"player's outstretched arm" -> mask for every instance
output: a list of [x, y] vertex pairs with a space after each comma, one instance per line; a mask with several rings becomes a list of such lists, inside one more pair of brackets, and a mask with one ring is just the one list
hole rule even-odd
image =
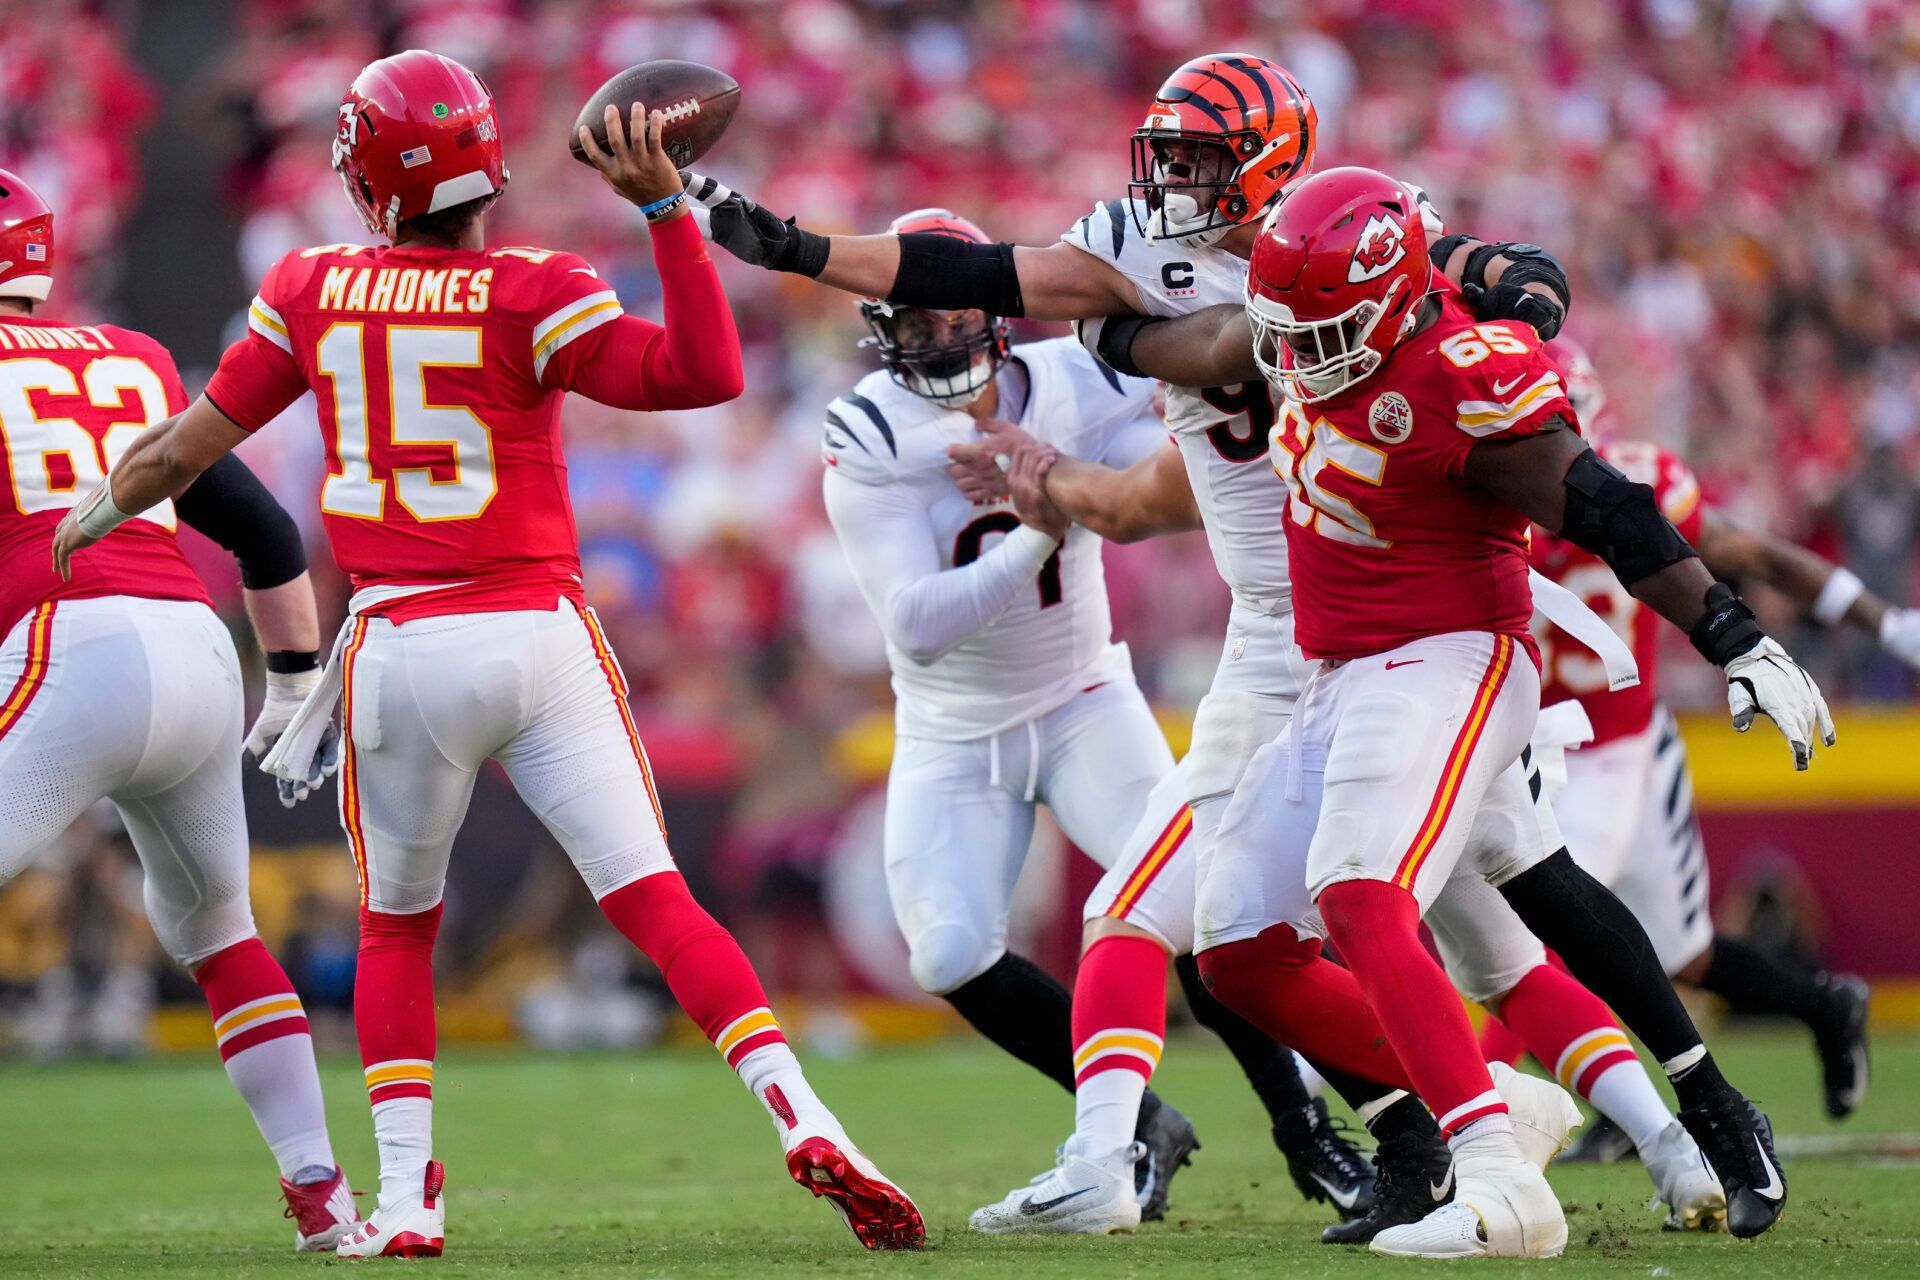
[[1769, 716], [1788, 740], [1798, 769], [1809, 767], [1815, 733], [1826, 746], [1837, 740], [1827, 705], [1811, 678], [1759, 626], [1752, 612], [1726, 584], [1716, 581], [1699, 556], [1661, 512], [1651, 485], [1633, 483], [1591, 450], [1572, 430], [1550, 429], [1530, 436], [1484, 439], [1467, 454], [1466, 476], [1539, 524], [1605, 560], [1624, 586], [1637, 598], [1686, 632], [1698, 651], [1725, 671], [1735, 729], [1745, 732], [1757, 714]]
[[67, 513], [56, 531], [53, 546], [54, 567], [63, 579], [70, 576], [72, 554], [96, 543], [121, 524], [169, 498], [179, 495], [207, 468], [238, 445], [248, 434], [201, 396], [183, 412], [147, 429], [136, 439], [95, 492]]
[[1870, 591], [1856, 574], [1786, 540], [1745, 528], [1717, 511], [1704, 512], [1698, 549], [1707, 566], [1720, 578], [1762, 581], [1807, 608], [1819, 622], [1831, 627], [1844, 623], [1875, 636], [1884, 647], [1911, 665], [1920, 667], [1920, 610], [1897, 608]]
[[1124, 543], [1201, 528], [1201, 517], [1178, 450], [1169, 443], [1122, 469], [1061, 454], [1010, 423], [983, 423], [982, 439], [949, 448], [954, 479], [969, 496], [996, 496], [1003, 487], [1009, 491], [1023, 520], [1060, 519], [1083, 526], [1109, 541]]
[[942, 310], [978, 308], [996, 316], [1065, 320], [1135, 311], [1138, 303], [1130, 285], [1112, 266], [1063, 242], [1042, 248], [1003, 243], [980, 245], [933, 233], [826, 236], [802, 228], [710, 178], [689, 172], [684, 176], [691, 196], [708, 209], [712, 241], [749, 265], [804, 275], [858, 296]]

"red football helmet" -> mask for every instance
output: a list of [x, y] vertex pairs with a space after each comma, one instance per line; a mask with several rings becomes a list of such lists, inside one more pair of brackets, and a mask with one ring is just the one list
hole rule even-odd
[[11, 172], [0, 170], [0, 297], [16, 297], [45, 302], [51, 289], [54, 251], [52, 208], [27, 184]]
[[1317, 116], [1313, 104], [1291, 75], [1274, 62], [1247, 54], [1225, 53], [1197, 57], [1178, 68], [1157, 91], [1144, 124], [1134, 133], [1130, 193], [1140, 197], [1149, 216], [1138, 229], [1151, 239], [1192, 238], [1210, 244], [1235, 226], [1256, 220], [1311, 168], [1317, 139]]
[[497, 194], [509, 180], [491, 94], [479, 77], [460, 63], [424, 50], [410, 50], [371, 63], [359, 73], [342, 100], [332, 158], [349, 196], [369, 230], [392, 239], [403, 220]]
[[1345, 166], [1311, 176], [1281, 202], [1262, 228], [1249, 264], [1247, 304], [1257, 362], [1271, 383], [1298, 402], [1311, 403], [1330, 398], [1368, 377], [1416, 323], [1418, 302], [1431, 291], [1433, 268], [1428, 255], [1427, 234], [1415, 194], [1400, 182], [1373, 170]]
[[[946, 311], [891, 304], [879, 299], [862, 299], [860, 309], [873, 334], [861, 344], [876, 348], [894, 381], [919, 396], [950, 407], [960, 407], [979, 397], [1009, 355], [1010, 341], [1006, 320], [977, 309]], [[975, 223], [945, 208], [924, 208], [896, 217], [888, 228], [891, 233], [936, 233], [979, 244], [994, 243]]]

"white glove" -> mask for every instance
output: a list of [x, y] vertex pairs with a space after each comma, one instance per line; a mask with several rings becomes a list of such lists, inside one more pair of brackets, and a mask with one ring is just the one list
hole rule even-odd
[[1879, 640], [1883, 647], [1910, 665], [1920, 668], [1920, 609], [1902, 609], [1889, 607], [1885, 612], [1880, 628]]
[[[273, 749], [323, 675], [323, 670], [316, 668], [308, 671], [295, 673], [267, 672], [265, 701], [244, 742], [246, 750], [257, 759], [263, 758]], [[337, 771], [340, 761], [340, 736], [336, 726], [329, 722], [302, 779], [295, 781], [277, 779], [280, 802], [289, 809], [319, 788], [326, 778]]]
[[1797, 770], [1806, 770], [1811, 762], [1813, 733], [1816, 727], [1823, 745], [1832, 746], [1838, 740], [1828, 706], [1811, 677], [1771, 638], [1763, 638], [1760, 643], [1725, 665], [1729, 704], [1736, 731], [1747, 732], [1757, 714], [1768, 716], [1787, 739], [1792, 749]]

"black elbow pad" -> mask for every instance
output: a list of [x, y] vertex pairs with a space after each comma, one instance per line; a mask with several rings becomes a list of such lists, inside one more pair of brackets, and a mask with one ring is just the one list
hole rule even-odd
[[899, 305], [946, 310], [979, 309], [995, 317], [1020, 317], [1025, 313], [1014, 256], [1014, 246], [1008, 243], [979, 244], [936, 232], [912, 232], [900, 234], [900, 265], [886, 301]]
[[1560, 536], [1605, 561], [1623, 585], [1628, 586], [1670, 565], [1698, 554], [1659, 509], [1653, 487], [1634, 482], [1589, 449], [1574, 460], [1565, 477], [1565, 516]]
[[308, 566], [298, 525], [238, 456], [227, 454], [210, 466], [175, 501], [178, 518], [233, 554], [238, 562], [244, 587], [257, 590], [278, 586], [297, 578]]

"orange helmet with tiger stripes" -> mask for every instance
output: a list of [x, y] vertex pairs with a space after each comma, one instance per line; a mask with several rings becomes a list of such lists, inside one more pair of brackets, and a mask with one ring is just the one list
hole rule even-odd
[[1143, 125], [1134, 133], [1131, 193], [1141, 198], [1134, 205], [1142, 234], [1154, 239], [1191, 238], [1210, 244], [1235, 226], [1256, 221], [1311, 169], [1317, 137], [1317, 117], [1313, 104], [1294, 78], [1275, 62], [1249, 54], [1225, 53], [1200, 56], [1180, 66], [1158, 89]]

